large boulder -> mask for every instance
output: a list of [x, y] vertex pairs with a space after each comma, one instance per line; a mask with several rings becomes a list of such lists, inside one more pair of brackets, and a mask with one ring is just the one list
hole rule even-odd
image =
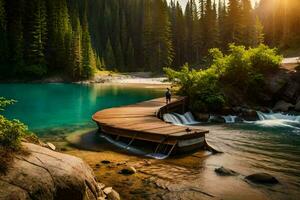
[[288, 73], [284, 70], [280, 70], [276, 73], [274, 75], [273, 73], [266, 77], [266, 82], [265, 80], [266, 86], [265, 91], [267, 91], [272, 95], [280, 93], [284, 88], [290, 79], [290, 74]]
[[54, 151], [43, 147], [28, 143], [22, 143], [23, 147], [28, 153], [24, 154], [18, 154], [14, 155], [13, 161], [5, 173], [0, 174], [0, 200], [5, 200], [16, 199], [21, 200], [25, 199], [48, 200], [69, 200], [67, 199], [78, 200], [87, 199], [92, 200], [96, 200], [105, 196], [101, 189], [99, 187], [94, 177], [92, 169], [84, 162], [78, 158], [60, 153]]
[[296, 100], [298, 95], [299, 95], [298, 92], [300, 88], [300, 84], [298, 83], [294, 80], [290, 80], [285, 88], [284, 93], [283, 91], [282, 97], [283, 99], [289, 102], [291, 102], [295, 103]]
[[280, 182], [276, 179], [276, 178], [269, 174], [265, 173], [256, 173], [245, 177], [245, 179], [254, 183], [259, 184], [276, 184]]
[[241, 112], [241, 117], [246, 120], [251, 121], [256, 121], [258, 118], [257, 112], [256, 111], [251, 109], [247, 109], [243, 108]]
[[294, 109], [294, 105], [290, 103], [286, 102], [282, 100], [280, 101], [278, 101], [275, 105], [273, 109], [273, 111], [279, 111], [286, 112], [292, 109]]
[[194, 115], [198, 121], [203, 122], [208, 122], [208, 121], [210, 117], [211, 116], [207, 113], [195, 113]]

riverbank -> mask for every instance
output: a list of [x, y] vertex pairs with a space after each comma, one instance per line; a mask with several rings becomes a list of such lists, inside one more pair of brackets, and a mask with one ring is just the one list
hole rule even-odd
[[[258, 140], [257, 136], [262, 137], [261, 134], [257, 135], [257, 132], [249, 130], [241, 131], [226, 125], [210, 125], [205, 127], [211, 131], [207, 136], [208, 142], [223, 151], [225, 153], [213, 155], [201, 151], [186, 155], [171, 157], [164, 160], [158, 160], [134, 155], [126, 150], [118, 148], [99, 137], [95, 133], [95, 129], [78, 130], [65, 138], [56, 139], [53, 143], [59, 151], [81, 158], [91, 166], [98, 180], [106, 185], [110, 185], [118, 191], [123, 199], [224, 199], [292, 199], [296, 200], [299, 194], [298, 190], [299, 184], [297, 181], [299, 175], [297, 171], [292, 171], [299, 169], [300, 163], [289, 156], [284, 157], [289, 160], [289, 165], [296, 165], [288, 168], [277, 164], [283, 162], [282, 158], [276, 156], [284, 153], [277, 150], [273, 150], [274, 157], [269, 157], [268, 149], [272, 146], [265, 144], [265, 148], [258, 148], [261, 139]], [[245, 176], [259, 172], [265, 172], [275, 176], [280, 182], [280, 184], [274, 185], [265, 185], [253, 184], [244, 180]], [[239, 174], [235, 176], [220, 176], [214, 170], [222, 166], [231, 169]], [[121, 170], [128, 167], [133, 167], [138, 171], [132, 175], [119, 174]], [[253, 143], [250, 147], [243, 138], [248, 137]]]

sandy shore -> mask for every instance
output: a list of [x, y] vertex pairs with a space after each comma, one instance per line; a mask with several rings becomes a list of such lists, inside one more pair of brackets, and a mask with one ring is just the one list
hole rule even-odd
[[99, 83], [120, 84], [124, 84], [141, 85], [139, 84], [148, 85], [162, 85], [160, 86], [168, 85], [171, 83], [167, 82], [167, 78], [162, 75], [155, 76], [154, 77], [152, 73], [148, 72], [142, 72], [122, 73], [102, 72], [98, 72], [92, 80], [84, 81], [78, 83]]

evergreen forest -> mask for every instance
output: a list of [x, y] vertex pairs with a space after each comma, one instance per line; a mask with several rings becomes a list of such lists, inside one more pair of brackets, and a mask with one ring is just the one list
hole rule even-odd
[[248, 47], [255, 47], [262, 43], [281, 49], [298, 48], [300, 44], [300, 0], [263, 0], [252, 6], [250, 0], [189, 0], [184, 9], [177, 1], [155, 0], [17, 0], [0, 0], [0, 79], [20, 78], [33, 79], [56, 75], [61, 75], [72, 80], [79, 80], [90, 79], [99, 70], [105, 69], [123, 72], [142, 71], [161, 72], [164, 67], [178, 68], [186, 63], [192, 66], [201, 66], [208, 58], [209, 49], [218, 48], [226, 52], [231, 43]]

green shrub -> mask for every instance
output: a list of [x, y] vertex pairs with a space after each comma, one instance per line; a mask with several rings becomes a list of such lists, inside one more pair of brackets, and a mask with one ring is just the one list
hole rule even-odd
[[[24, 124], [17, 120], [10, 120], [6, 119], [3, 115], [0, 115], [0, 150], [10, 150], [15, 151], [20, 149], [20, 147], [21, 139], [26, 136], [30, 136], [30, 137], [34, 138], [34, 135], [28, 131], [28, 128]], [[11, 100], [8, 100], [4, 98], [0, 98], [0, 109], [2, 109], [6, 106], [11, 104], [15, 101]]]
[[4, 116], [0, 115], [0, 145], [5, 149], [18, 150], [20, 147], [21, 138], [25, 136], [28, 132], [27, 128], [24, 124], [17, 120], [12, 120], [12, 121], [5, 118]]
[[4, 111], [3, 110], [6, 106], [11, 105], [17, 101], [13, 100], [9, 100], [2, 97], [0, 97], [0, 111]]
[[272, 49], [265, 45], [262, 44], [258, 46], [259, 47], [249, 49], [250, 58], [251, 64], [253, 69], [258, 71], [262, 73], [266, 73], [270, 71], [276, 70], [282, 61], [283, 59], [284, 58], [280, 55], [278, 55], [277, 49]]
[[192, 69], [191, 71], [187, 64], [182, 67], [181, 71], [175, 71], [169, 68], [164, 69], [167, 76], [172, 83], [179, 87], [179, 94], [190, 97], [191, 108], [195, 110], [201, 110], [205, 111], [210, 110], [216, 110], [222, 107], [225, 101], [223, 96], [218, 85], [218, 76], [215, 69], [211, 68], [206, 70], [201, 70], [197, 71]]
[[237, 46], [232, 43], [229, 47], [229, 54], [225, 55], [217, 48], [212, 49], [209, 51], [211, 59], [211, 66], [205, 70], [200, 70], [190, 69], [188, 65], [184, 65], [179, 72], [166, 67], [164, 70], [169, 80], [170, 81], [179, 88], [179, 94], [188, 96], [190, 98], [191, 108], [195, 110], [208, 111], [206, 110], [215, 111], [221, 108], [226, 104], [225, 99], [230, 100], [230, 97], [223, 93], [223, 88], [233, 88], [236, 92], [246, 96], [244, 97], [255, 96], [260, 93], [265, 83], [264, 81], [266, 73], [273, 71], [279, 68], [279, 66], [282, 60], [282, 56], [278, 55], [276, 49], [271, 49], [265, 45], [261, 45], [255, 48], [251, 48], [247, 49], [243, 46]]

